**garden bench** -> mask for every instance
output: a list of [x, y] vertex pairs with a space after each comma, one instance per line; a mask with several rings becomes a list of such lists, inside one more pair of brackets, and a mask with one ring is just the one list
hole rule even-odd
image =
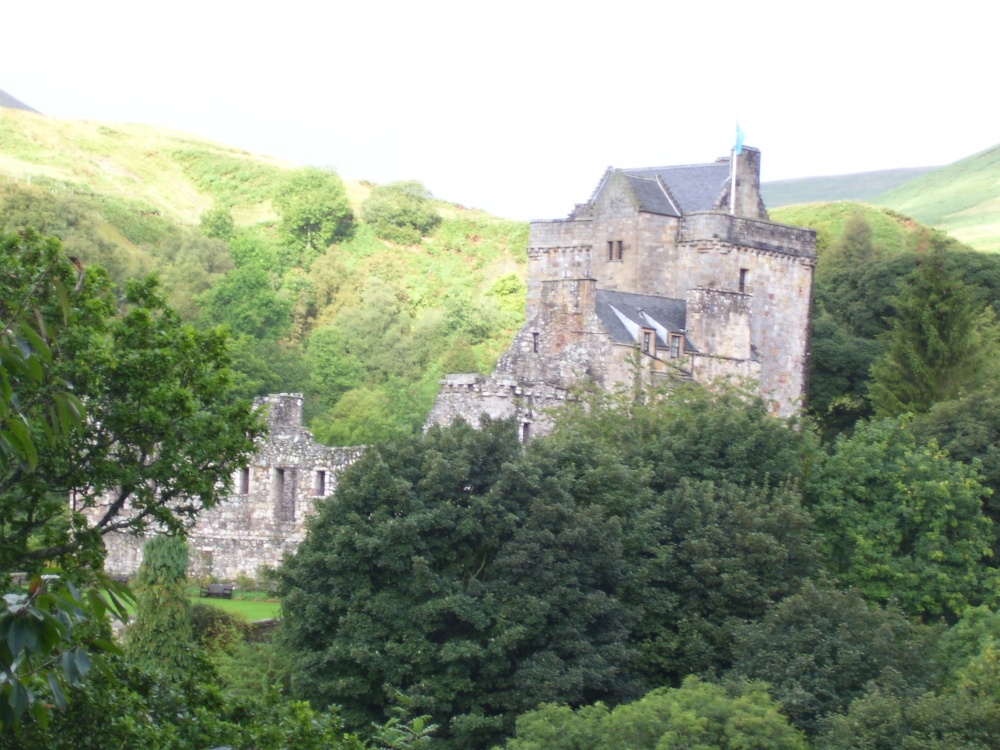
[[235, 588], [235, 584], [227, 583], [211, 583], [200, 589], [200, 597], [209, 597], [231, 599]]

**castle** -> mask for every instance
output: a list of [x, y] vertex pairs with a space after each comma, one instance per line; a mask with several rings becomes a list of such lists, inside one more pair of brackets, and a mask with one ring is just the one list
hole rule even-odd
[[[567, 219], [532, 222], [529, 247], [527, 321], [492, 375], [454, 374], [446, 377], [427, 423], [448, 423], [460, 416], [477, 425], [481, 414], [518, 419], [524, 441], [551, 428], [551, 408], [565, 402], [585, 382], [607, 390], [640, 378], [647, 383], [673, 378], [710, 382], [719, 378], [738, 378], [753, 382], [778, 415], [790, 415], [800, 407], [806, 387], [812, 281], [816, 258], [814, 231], [770, 222], [759, 191], [760, 151], [747, 147], [735, 158], [724, 158], [710, 164], [646, 169], [608, 169], [588, 202], [577, 206]], [[201, 514], [189, 537], [192, 549], [191, 574], [228, 580], [257, 574], [262, 566], [274, 566], [305, 537], [304, 521], [313, 511], [316, 499], [334, 492], [337, 474], [359, 457], [362, 448], [330, 448], [316, 443], [302, 424], [302, 395], [276, 394], [257, 401], [266, 410], [270, 430], [251, 466], [234, 476], [235, 493], [230, 500]], [[109, 533], [106, 569], [113, 573], [134, 573], [141, 559], [141, 539]]]
[[777, 415], [789, 416], [801, 407], [806, 388], [813, 272], [816, 264], [815, 231], [770, 222], [760, 194], [760, 151], [745, 147], [740, 154], [708, 164], [636, 169], [607, 169], [588, 203], [578, 205], [566, 219], [531, 222], [526, 323], [491, 375], [453, 374], [446, 378], [427, 423], [449, 423], [460, 416], [475, 425], [483, 413], [496, 418], [516, 417], [525, 440], [551, 429], [551, 408], [570, 398], [574, 387], [587, 383], [607, 390], [640, 379], [650, 384], [670, 377], [705, 382], [737, 378], [754, 383]]

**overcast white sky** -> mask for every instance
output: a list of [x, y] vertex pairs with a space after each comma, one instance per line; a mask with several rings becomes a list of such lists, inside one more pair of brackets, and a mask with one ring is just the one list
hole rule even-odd
[[749, 145], [761, 148], [764, 180], [948, 163], [1000, 143], [999, 6], [994, 0], [825, 2], [632, 1], [374, 2], [173, 0], [168, 3], [98, 0], [12, 2], [0, 14], [0, 89], [51, 116], [164, 125], [299, 163], [333, 167], [344, 177], [379, 182], [419, 178], [436, 196], [512, 218], [557, 218], [587, 198], [607, 165], [629, 167], [709, 162], [729, 152], [738, 118]]

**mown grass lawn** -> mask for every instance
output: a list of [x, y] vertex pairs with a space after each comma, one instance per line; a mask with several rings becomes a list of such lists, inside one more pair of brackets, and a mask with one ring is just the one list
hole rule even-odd
[[197, 603], [211, 605], [229, 612], [240, 614], [249, 621], [268, 619], [278, 617], [280, 612], [280, 603], [275, 601], [206, 598], [194, 596], [189, 598], [192, 604]]

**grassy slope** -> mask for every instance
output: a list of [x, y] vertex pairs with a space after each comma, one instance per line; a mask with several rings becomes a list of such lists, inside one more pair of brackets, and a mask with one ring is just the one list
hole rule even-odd
[[781, 207], [768, 211], [772, 220], [783, 223], [812, 228], [817, 231], [817, 252], [820, 257], [841, 236], [847, 219], [854, 214], [860, 214], [867, 220], [872, 230], [872, 242], [874, 247], [890, 254], [901, 252], [905, 249], [919, 246], [919, 237], [927, 233], [928, 228], [889, 209], [851, 201], [840, 201], [832, 203], [814, 203]]
[[770, 208], [796, 204], [829, 201], [866, 201], [895, 188], [923, 174], [932, 171], [936, 167], [920, 167], [831, 176], [814, 177], [766, 182], [761, 184], [761, 191], [766, 205]]
[[874, 199], [874, 203], [887, 206], [927, 224], [937, 227], [979, 250], [994, 252], [1000, 252], [1000, 145], [999, 145], [938, 170], [919, 177]]
[[254, 190], [293, 165], [167, 129], [137, 124], [115, 124], [59, 119], [24, 111], [0, 109], [0, 176], [77, 190], [148, 204], [176, 222], [195, 225], [201, 213], [218, 201], [231, 205], [237, 222], [246, 223], [276, 218], [268, 201], [260, 201], [260, 190]]

